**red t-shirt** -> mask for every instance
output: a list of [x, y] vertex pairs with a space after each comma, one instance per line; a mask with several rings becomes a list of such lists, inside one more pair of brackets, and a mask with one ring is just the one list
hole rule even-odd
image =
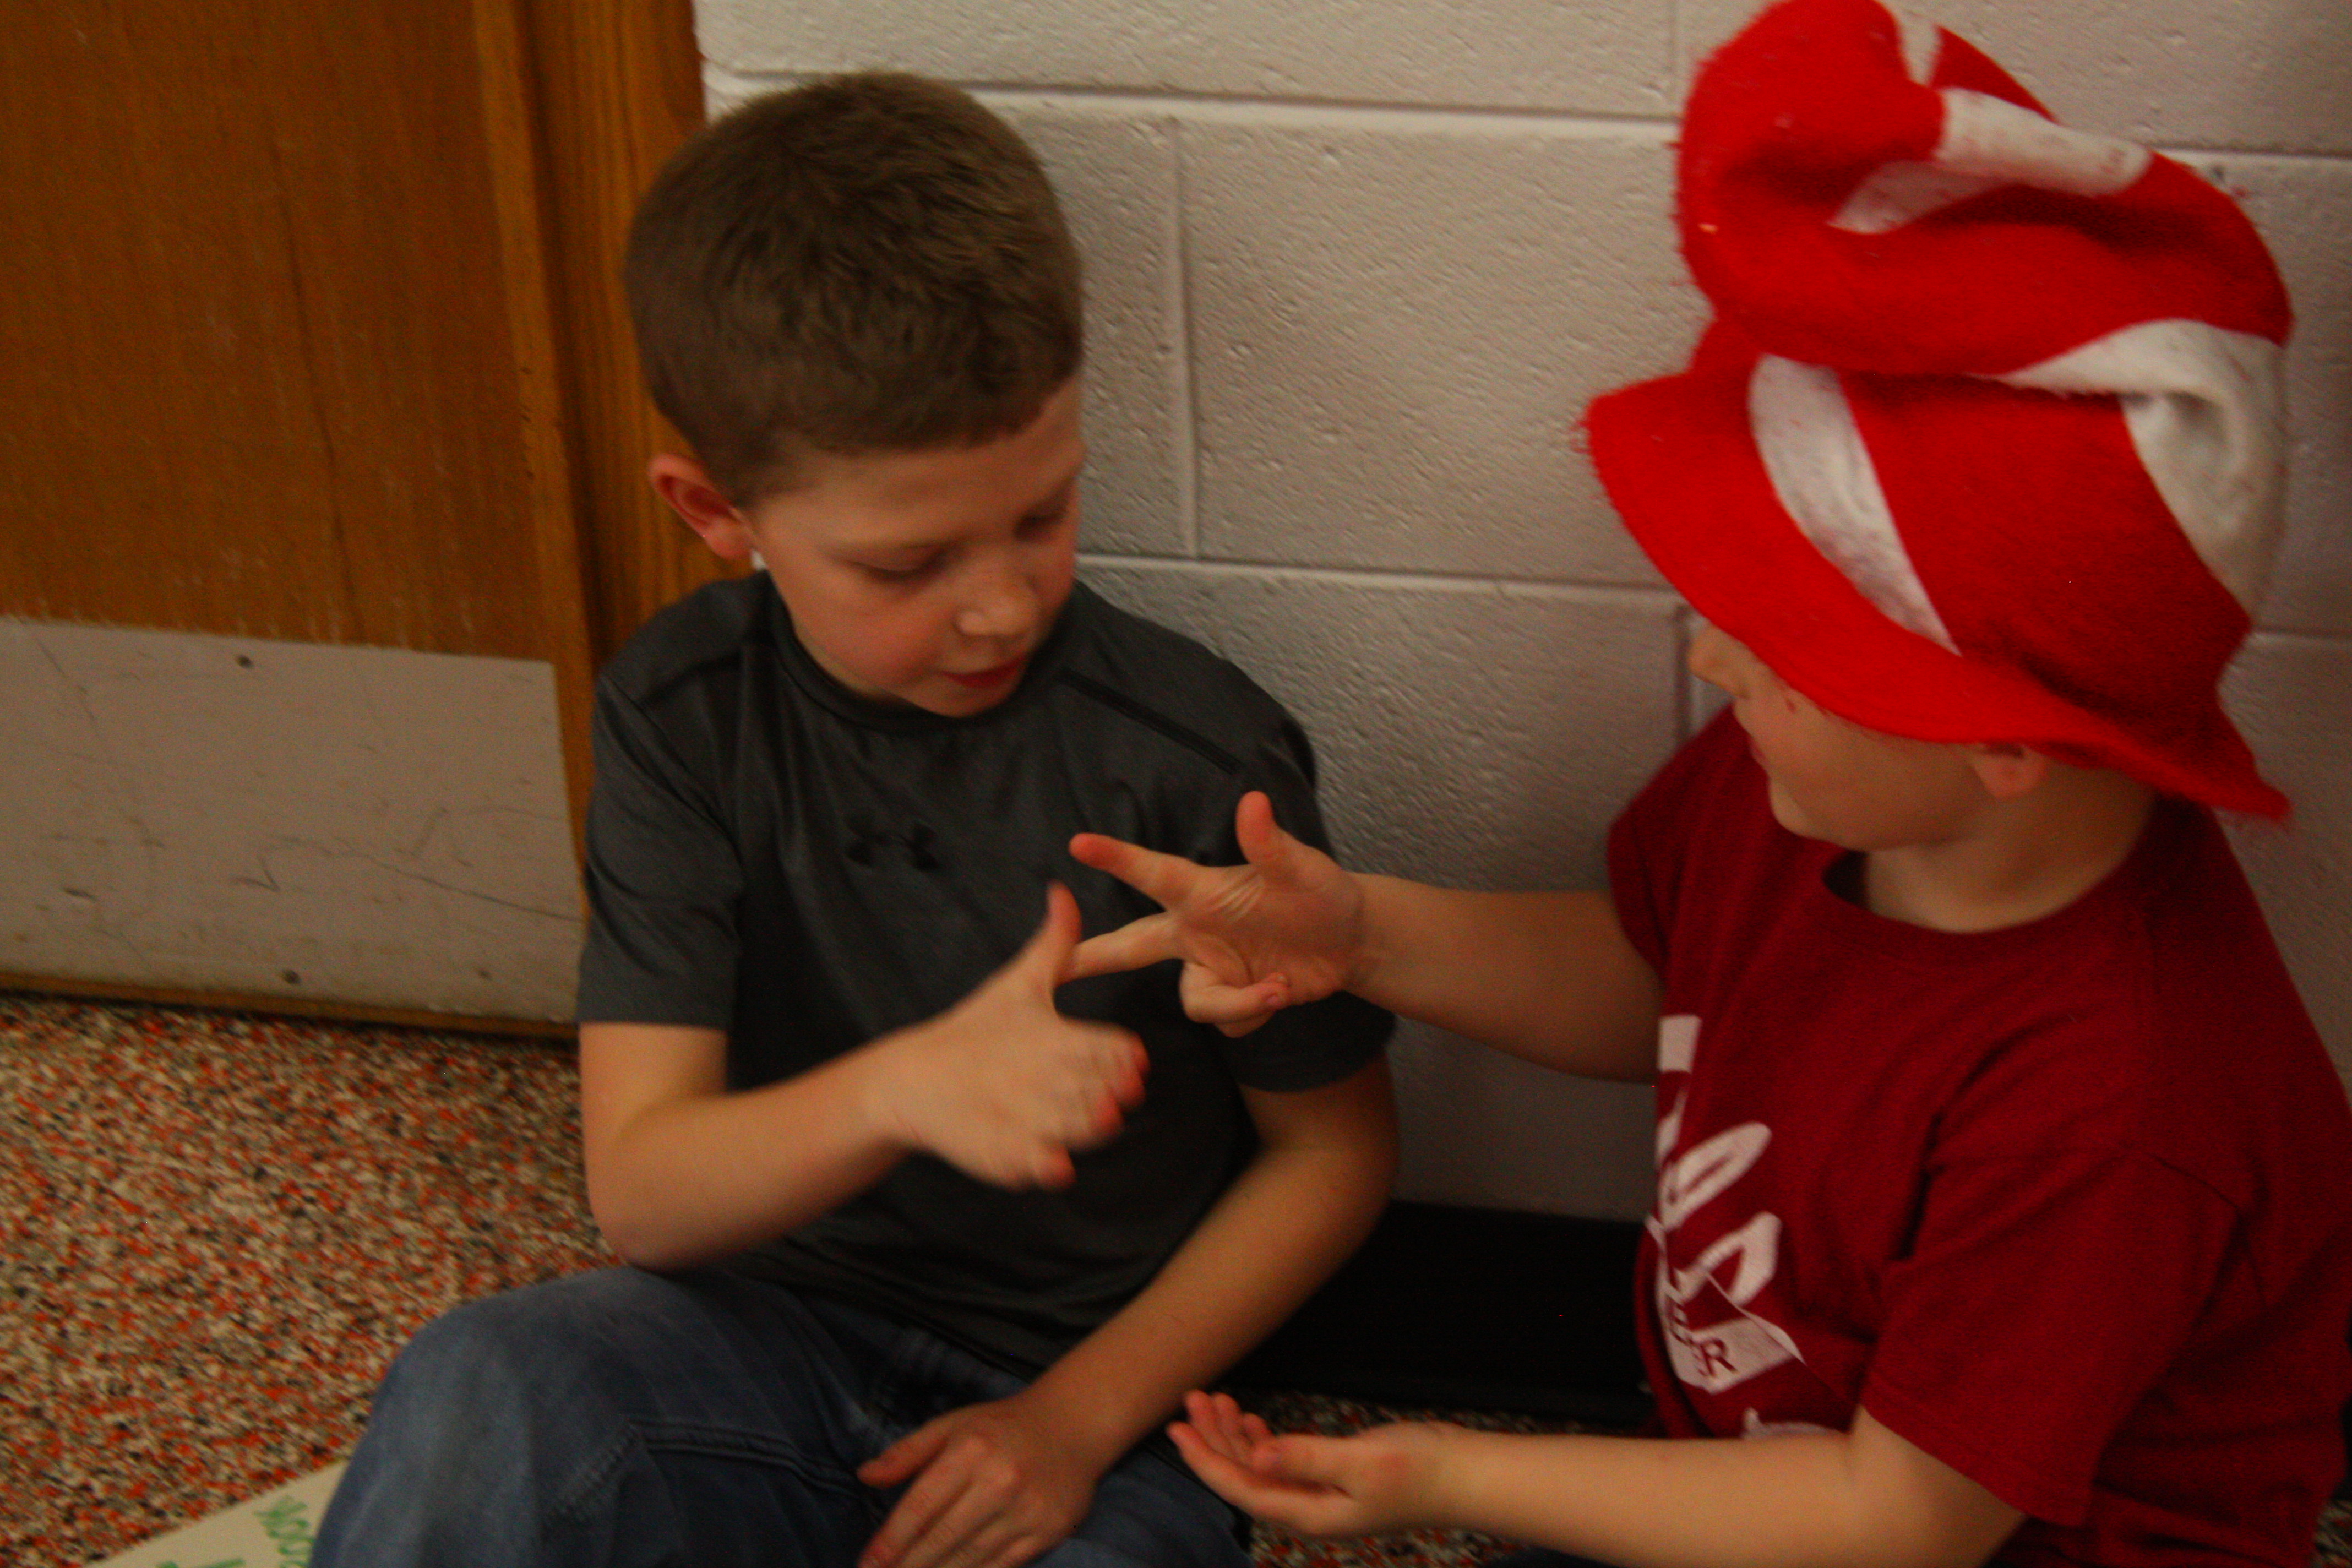
[[2352, 1390], [2352, 1113], [2221, 833], [2207, 811], [2165, 801], [2126, 864], [2068, 909], [2020, 928], [1955, 935], [1888, 921], [1839, 897], [1826, 879], [1843, 852], [1779, 827], [1742, 732], [1725, 716], [1686, 747], [1628, 808], [1610, 843], [1615, 897], [1628, 934], [1663, 976], [1657, 1194], [1643, 1256], [1644, 1354], [1671, 1434], [1724, 1436], [1849, 1427], [1858, 1407], [2030, 1516], [2000, 1555], [2012, 1564], [2308, 1563], [2316, 1513], [2344, 1470], [2337, 1412]]

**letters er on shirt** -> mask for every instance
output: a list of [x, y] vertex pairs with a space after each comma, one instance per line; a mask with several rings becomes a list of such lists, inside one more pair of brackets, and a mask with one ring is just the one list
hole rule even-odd
[[[1726, 1224], [1724, 1215], [1738, 1212], [1739, 1184], [1771, 1143], [1771, 1130], [1761, 1121], [1744, 1122], [1678, 1150], [1701, 1021], [1696, 1015], [1668, 1016], [1660, 1022], [1659, 1065], [1662, 1083], [1674, 1074], [1685, 1079], [1657, 1130], [1658, 1187], [1654, 1210], [1647, 1224], [1659, 1259], [1654, 1285], [1657, 1320], [1675, 1375], [1687, 1388], [1717, 1396], [1802, 1356], [1789, 1333], [1754, 1306], [1779, 1271], [1781, 1226], [1779, 1215], [1765, 1210]], [[1740, 1422], [1746, 1435], [1825, 1429], [1811, 1423], [1771, 1423], [1750, 1405]]]

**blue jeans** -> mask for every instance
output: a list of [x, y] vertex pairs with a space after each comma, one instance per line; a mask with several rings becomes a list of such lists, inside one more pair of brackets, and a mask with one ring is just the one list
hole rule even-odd
[[[378, 1394], [369, 1426], [322, 1521], [311, 1562], [322, 1568], [477, 1564], [849, 1568], [896, 1499], [857, 1481], [855, 1468], [916, 1426], [950, 1409], [1013, 1394], [1022, 1381], [922, 1331], [719, 1269], [670, 1277], [616, 1268], [548, 1282], [469, 1303], [430, 1323], [397, 1358]], [[1140, 1447], [1099, 1482], [1091, 1511], [1073, 1537], [1036, 1561], [1044, 1568], [1247, 1568], [1234, 1513], [1170, 1458]]]

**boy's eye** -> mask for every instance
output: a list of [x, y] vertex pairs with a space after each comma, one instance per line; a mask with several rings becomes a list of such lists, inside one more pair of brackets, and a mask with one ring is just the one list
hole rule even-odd
[[1049, 534], [1065, 523], [1069, 517], [1071, 502], [1066, 497], [1021, 519], [1018, 530], [1024, 537], [1035, 538]]
[[856, 563], [864, 574], [879, 582], [897, 584], [911, 583], [922, 579], [936, 571], [941, 558], [936, 554], [910, 563], [887, 563], [862, 562]]

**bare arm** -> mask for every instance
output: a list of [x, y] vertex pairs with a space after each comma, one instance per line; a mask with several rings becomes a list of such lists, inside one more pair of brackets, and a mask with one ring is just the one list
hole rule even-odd
[[1366, 909], [1364, 952], [1352, 990], [1384, 1006], [1549, 1067], [1589, 1077], [1645, 1081], [1654, 1077], [1660, 990], [1654, 973], [1626, 938], [1608, 895], [1592, 890], [1494, 893], [1441, 889], [1396, 879], [1357, 875]]
[[1142, 1091], [1144, 1048], [1126, 1031], [1060, 1016], [1051, 998], [1076, 941], [1078, 914], [1066, 889], [1053, 889], [1046, 921], [1025, 949], [955, 1007], [784, 1080], [746, 1091], [730, 1091], [725, 1079], [726, 1036], [719, 1030], [619, 1023], [586, 1023], [581, 1030], [583, 1152], [590, 1205], [615, 1251], [641, 1267], [682, 1268], [728, 1256], [790, 1231], [873, 1184], [909, 1152], [930, 1152], [981, 1179], [1007, 1186], [1066, 1184], [1073, 1176], [1069, 1152], [1108, 1138]]
[[1246, 863], [1215, 869], [1097, 835], [1079, 835], [1071, 850], [1080, 861], [1119, 877], [1160, 902], [1165, 911], [1081, 944], [1074, 972], [1096, 973], [1182, 958], [1184, 1003], [1192, 1016], [1238, 1034], [1276, 1010], [1346, 989], [1381, 1005], [1566, 1072], [1636, 1080], [1652, 1078], [1659, 995], [1656, 976], [1625, 936], [1609, 899], [1598, 892], [1480, 893], [1350, 872], [1276, 826], [1266, 797], [1252, 793], [1237, 807], [1236, 828]]
[[1298, 1093], [1244, 1090], [1262, 1145], [1258, 1152], [1147, 1289], [1038, 1380], [1042, 1394], [1102, 1425], [1103, 1438], [1122, 1451], [1179, 1408], [1181, 1394], [1216, 1377], [1284, 1321], [1361, 1244], [1387, 1202], [1397, 1157], [1395, 1116], [1386, 1063], [1377, 1060], [1341, 1082]]
[[[892, 1485], [922, 1472], [869, 1546], [860, 1568], [925, 1568], [961, 1549], [971, 1562], [1012, 1565], [1054, 1545], [1082, 1518], [1096, 1482], [1116, 1459], [1174, 1410], [1183, 1391], [1215, 1377], [1286, 1317], [1361, 1242], [1385, 1203], [1395, 1161], [1395, 1124], [1385, 1066], [1376, 1062], [1339, 1083], [1299, 1093], [1244, 1092], [1262, 1142], [1258, 1152], [1147, 1288], [1016, 1396], [949, 1414], [907, 1437], [860, 1471], [871, 1484]], [[1021, 1478], [1013, 1496], [992, 1496], [982, 1478], [1003, 1460]]]
[[1307, 1533], [1371, 1533], [1426, 1525], [1485, 1530], [1635, 1568], [1969, 1568], [1985, 1562], [2022, 1520], [2021, 1512], [1862, 1412], [1851, 1433], [1703, 1440], [1497, 1435], [1433, 1424], [1381, 1427], [1351, 1438], [1274, 1437], [1228, 1400], [1195, 1395], [1177, 1441], [1203, 1479], [1235, 1504]]
[[871, 1063], [854, 1055], [762, 1089], [730, 1094], [725, 1088], [726, 1036], [719, 1030], [593, 1022], [580, 1029], [583, 1152], [589, 1203], [611, 1246], [626, 1260], [646, 1268], [681, 1268], [738, 1252], [795, 1228], [877, 1180], [903, 1156], [904, 1147], [887, 1138], [869, 1110]]

